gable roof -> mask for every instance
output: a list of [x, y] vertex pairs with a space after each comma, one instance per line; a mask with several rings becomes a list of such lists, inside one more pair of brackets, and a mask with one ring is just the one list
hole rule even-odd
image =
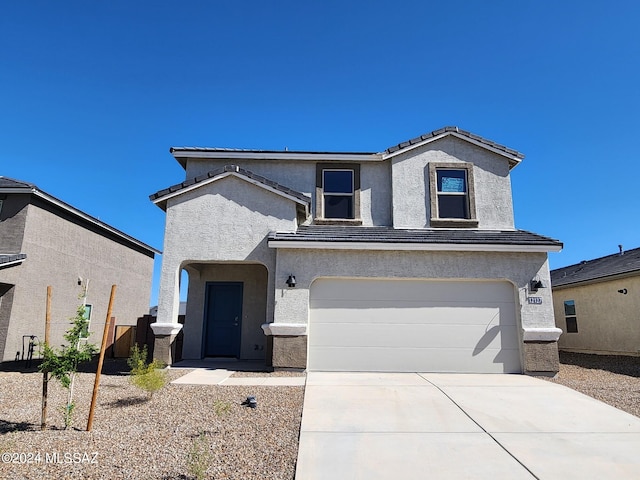
[[303, 193], [298, 192], [271, 180], [235, 165], [225, 165], [224, 167], [210, 171], [207, 173], [174, 185], [150, 195], [150, 200], [166, 211], [166, 201], [173, 197], [187, 192], [229, 176], [234, 176], [284, 197], [304, 206], [307, 211], [312, 199]]
[[397, 229], [390, 227], [316, 226], [318, 225], [301, 226], [294, 232], [272, 232], [269, 236], [269, 246], [276, 248], [325, 248], [348, 249], [397, 250], [456, 250], [479, 251], [524, 251], [537, 252], [560, 251], [563, 245], [560, 241], [523, 230], [477, 230], [455, 229]]
[[524, 158], [524, 154], [500, 144], [465, 130], [460, 129], [456, 126], [447, 126], [440, 129], [427, 133], [386, 149], [385, 153], [387, 158], [397, 155], [447, 136], [453, 136], [469, 142], [503, 156], [509, 159], [510, 168], [514, 167]]
[[86, 213], [51, 195], [38, 188], [35, 184], [3, 176], [0, 176], [0, 193], [21, 194], [30, 194], [35, 196], [48, 204], [63, 210], [73, 217], [89, 224], [102, 233], [117, 239], [123, 244], [142, 252], [150, 256], [161, 253], [160, 251], [113, 227]]
[[382, 152], [324, 152], [304, 151], [245, 149], [206, 147], [171, 147], [170, 152], [186, 170], [186, 158], [192, 158], [283, 160], [340, 161], [382, 161], [447, 136], [453, 136], [508, 158], [510, 168], [514, 167], [525, 157], [522, 153], [455, 126], [446, 126], [388, 148]]
[[618, 275], [640, 273], [640, 248], [636, 248], [628, 251], [607, 256], [587, 261], [557, 269], [551, 271], [551, 279], [552, 287], [558, 287], [571, 285], [581, 283], [590, 283], [596, 281], [602, 281]]

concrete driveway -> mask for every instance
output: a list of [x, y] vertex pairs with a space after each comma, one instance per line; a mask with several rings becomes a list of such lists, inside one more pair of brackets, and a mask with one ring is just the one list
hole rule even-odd
[[310, 372], [307, 377], [296, 476], [296, 480], [383, 479], [636, 479], [640, 478], [640, 419], [563, 386], [521, 375], [426, 374], [400, 373], [338, 373]]

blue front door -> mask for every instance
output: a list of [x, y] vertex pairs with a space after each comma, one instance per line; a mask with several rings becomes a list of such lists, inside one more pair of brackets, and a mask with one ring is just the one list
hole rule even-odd
[[216, 356], [239, 357], [240, 353], [243, 288], [242, 282], [208, 282], [206, 288], [205, 319], [206, 323], [205, 328], [206, 335], [205, 340], [205, 356]]

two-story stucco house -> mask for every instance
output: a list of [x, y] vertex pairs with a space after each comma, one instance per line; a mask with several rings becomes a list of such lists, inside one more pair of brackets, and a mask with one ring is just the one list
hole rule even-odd
[[183, 359], [223, 356], [264, 360], [275, 368], [302, 368], [331, 371], [389, 371], [551, 373], [558, 370], [557, 339], [561, 331], [555, 327], [547, 254], [563, 247], [557, 240], [514, 228], [510, 172], [524, 157], [518, 152], [455, 127], [446, 127], [376, 153], [273, 151], [214, 148], [171, 148], [171, 153], [186, 170], [186, 181], [153, 194], [150, 199], [167, 213], [157, 323], [152, 324], [156, 337], [156, 356], [171, 362], [171, 344], [181, 326], [177, 323], [180, 271], [187, 270], [189, 277]]

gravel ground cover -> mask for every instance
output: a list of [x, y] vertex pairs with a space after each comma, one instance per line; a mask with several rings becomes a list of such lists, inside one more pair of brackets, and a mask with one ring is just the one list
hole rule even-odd
[[[106, 362], [92, 432], [85, 431], [94, 378], [94, 373], [81, 373], [77, 383], [74, 429], [64, 431], [60, 409], [65, 402], [66, 392], [53, 380], [49, 386], [48, 431], [39, 430], [42, 375], [36, 372], [0, 371], [0, 479], [98, 479], [109, 478], [146, 479], [195, 479], [201, 473], [203, 478], [224, 479], [294, 479], [304, 387], [257, 387], [169, 385], [150, 398], [130, 384], [122, 362]], [[561, 367], [558, 376], [544, 380], [562, 384], [640, 417], [640, 358], [561, 353]], [[301, 376], [301, 372], [236, 372], [233, 376]], [[240, 405], [250, 394], [256, 397], [259, 407], [252, 409]], [[192, 370], [168, 369], [170, 380], [186, 374]]]
[[[94, 379], [94, 373], [80, 373], [76, 387], [76, 407], [73, 429], [65, 431], [60, 410], [66, 399], [66, 392], [55, 380], [49, 383], [48, 430], [40, 431], [42, 374], [36, 372], [0, 371], [0, 478], [5, 479], [191, 479], [202, 473], [202, 478], [229, 479], [294, 479], [304, 387], [259, 387], [168, 385], [149, 399], [146, 394], [130, 384], [127, 375], [117, 371], [103, 373], [92, 432], [85, 432]], [[254, 410], [240, 404], [250, 395], [255, 396], [259, 405]], [[168, 369], [168, 374], [173, 380], [191, 371]]]
[[612, 356], [560, 352], [560, 373], [554, 378], [544, 378], [546, 380], [564, 385], [636, 416], [640, 417], [640, 357]]

